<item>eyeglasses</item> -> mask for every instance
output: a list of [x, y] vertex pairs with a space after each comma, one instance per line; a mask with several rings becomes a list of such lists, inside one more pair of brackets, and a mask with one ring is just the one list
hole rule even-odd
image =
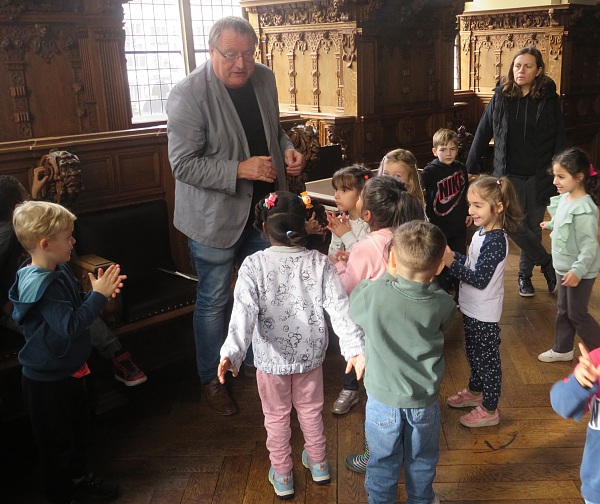
[[235, 62], [241, 57], [245, 62], [249, 63], [255, 61], [254, 52], [244, 52], [240, 54], [238, 53], [234, 53], [230, 52], [226, 53], [221, 52], [217, 47], [213, 48], [227, 61], [231, 62]]

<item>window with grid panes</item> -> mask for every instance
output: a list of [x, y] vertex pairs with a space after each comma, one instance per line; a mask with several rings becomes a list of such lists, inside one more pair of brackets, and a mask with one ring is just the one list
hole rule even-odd
[[134, 123], [164, 119], [166, 100], [172, 87], [196, 67], [209, 58], [208, 45], [208, 36], [210, 29], [216, 20], [229, 15], [241, 16], [241, 8], [237, 0], [132, 0], [124, 4], [124, 22], [126, 35], [125, 50]]

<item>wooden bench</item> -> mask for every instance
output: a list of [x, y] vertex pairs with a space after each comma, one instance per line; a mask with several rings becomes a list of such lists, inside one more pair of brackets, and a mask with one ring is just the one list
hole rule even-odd
[[76, 220], [74, 233], [76, 257], [72, 261], [83, 285], [89, 285], [88, 271], [96, 274], [99, 267], [105, 268], [113, 262], [119, 264], [123, 273], [127, 275], [121, 294], [109, 302], [102, 316], [114, 333], [120, 335], [141, 330], [194, 311], [197, 282], [176, 274], [169, 241], [169, 216], [163, 199], [126, 206], [80, 214]]

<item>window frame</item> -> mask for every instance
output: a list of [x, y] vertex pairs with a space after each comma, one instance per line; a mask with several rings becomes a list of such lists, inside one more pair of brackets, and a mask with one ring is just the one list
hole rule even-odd
[[[165, 23], [169, 18], [146, 17], [144, 13], [139, 18], [132, 18], [131, 7], [141, 4], [140, 11], [149, 3], [154, 4], [153, 0], [131, 0], [123, 5], [124, 13], [124, 29], [126, 34], [125, 49], [125, 56], [128, 62], [127, 67], [128, 82], [132, 112], [132, 122], [133, 126], [159, 124], [166, 122], [164, 108], [169, 90], [163, 98], [162, 85], [172, 86], [176, 84], [172, 78], [173, 70], [181, 70], [184, 76], [192, 72], [198, 65], [197, 54], [208, 52], [207, 35], [203, 29], [200, 36], [205, 37], [206, 48], [196, 48], [194, 38], [194, 25], [200, 26], [207, 21], [211, 23], [226, 15], [244, 15], [239, 0], [171, 0], [178, 8], [179, 22], [180, 50], [179, 54], [183, 62], [183, 67], [179, 69], [170, 67], [161, 75], [159, 56], [178, 54], [177, 51], [160, 49], [152, 37], [158, 38], [156, 27], [165, 28], [168, 35], [171, 25]], [[150, 58], [156, 54], [157, 66], [153, 68], [138, 66], [139, 56]], [[142, 107], [149, 103], [151, 113], [154, 102], [159, 102], [162, 113], [142, 114]], [[133, 28], [135, 22], [144, 24], [144, 33], [140, 34], [141, 43], [136, 44], [136, 35]], [[158, 83], [151, 83], [149, 77], [152, 73], [158, 76]], [[159, 96], [153, 98], [153, 87], [159, 86]], [[140, 86], [139, 81], [147, 80], [147, 87]], [[159, 4], [166, 13], [165, 0]], [[136, 74], [135, 84], [132, 84], [131, 74]], [[201, 14], [210, 11], [210, 16], [206, 17]], [[140, 99], [141, 94], [150, 97]], [[151, 49], [153, 41], [157, 47]], [[146, 88], [147, 93], [139, 93]], [[164, 78], [165, 72], [169, 78]], [[153, 24], [147, 21], [154, 20]], [[146, 33], [146, 27], [150, 34]]]

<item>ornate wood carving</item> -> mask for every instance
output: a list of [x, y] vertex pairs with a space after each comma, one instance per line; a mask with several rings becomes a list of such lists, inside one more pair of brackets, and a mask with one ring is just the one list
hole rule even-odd
[[39, 165], [44, 168], [43, 175], [49, 177], [41, 192], [41, 197], [45, 199], [62, 205], [72, 209], [76, 199], [80, 193], [84, 188], [82, 177], [80, 160], [77, 156], [66, 150], [52, 149], [48, 154], [44, 155], [40, 158]]
[[352, 138], [352, 127], [349, 125], [340, 125], [333, 123], [327, 123], [327, 139], [329, 144], [339, 144], [341, 148], [342, 157], [344, 164], [348, 165], [352, 164], [349, 153], [349, 148]]
[[293, 111], [297, 111], [296, 100], [297, 91], [295, 80], [296, 80], [295, 59], [295, 51], [297, 46], [299, 51], [304, 52], [306, 48], [306, 42], [300, 39], [304, 35], [300, 32], [292, 32], [290, 33], [283, 33], [282, 38], [284, 45], [288, 50], [287, 54], [288, 62], [289, 90], [290, 96], [290, 105], [288, 110]]
[[4, 14], [11, 20], [16, 20], [24, 13], [33, 11], [38, 12], [72, 12], [74, 13], [83, 11], [83, 0], [47, 0], [43, 1], [27, 0], [3, 0], [0, 4], [0, 14]]
[[313, 100], [312, 109], [313, 112], [320, 112], [319, 101], [320, 90], [319, 87], [319, 78], [318, 55], [319, 47], [323, 36], [323, 32], [308, 32], [306, 35], [307, 42], [310, 49], [311, 63], [312, 89]]
[[[0, 49], [7, 77], [2, 82], [10, 81], [8, 92], [0, 92], [0, 114], [13, 119], [18, 125], [0, 130], [0, 141], [22, 139], [37, 136], [53, 136], [129, 128], [131, 121], [127, 76], [124, 55], [123, 0], [0, 0]], [[43, 111], [44, 119], [40, 120]]]
[[342, 38], [341, 34], [337, 33], [332, 37], [332, 39], [335, 49], [336, 66], [337, 88], [336, 92], [337, 100], [337, 109], [338, 113], [344, 113], [344, 82], [343, 77], [342, 52]]
[[[30, 110], [29, 99], [30, 91], [26, 84], [27, 80], [25, 59], [28, 53], [36, 55], [50, 66], [54, 59], [63, 55], [70, 59], [73, 72], [74, 83], [80, 82], [79, 66], [77, 54], [78, 50], [77, 38], [74, 30], [69, 26], [38, 24], [25, 26], [12, 26], [0, 25], [0, 52], [5, 53], [6, 61], [5, 66], [9, 74], [12, 85], [9, 91], [12, 99], [13, 111], [13, 121], [18, 123], [19, 138], [24, 139], [33, 137], [33, 117]], [[77, 94], [81, 86], [73, 84], [73, 92]]]
[[354, 30], [349, 33], [342, 33], [341, 36], [342, 60], [345, 62], [347, 67], [350, 68], [352, 67], [352, 63], [356, 60], [356, 33], [358, 33]]
[[320, 149], [319, 135], [315, 128], [311, 123], [296, 125], [286, 132], [290, 138], [295, 149], [303, 154], [306, 164], [305, 168], [300, 176], [288, 176], [288, 182], [289, 190], [298, 194], [306, 190], [305, 182], [310, 179], [311, 169], [318, 160]]
[[[384, 0], [365, 0], [360, 3], [352, 0], [316, 0], [312, 2], [283, 2], [277, 5], [268, 4], [260, 6], [252, 5], [247, 1], [241, 0], [240, 5], [253, 14], [258, 14], [260, 25], [264, 27], [273, 27], [307, 25], [316, 25], [326, 23], [365, 21], [371, 18], [384, 4]], [[416, 5], [426, 4], [428, 0], [413, 1], [412, 3]], [[411, 10], [411, 6], [404, 9]]]

